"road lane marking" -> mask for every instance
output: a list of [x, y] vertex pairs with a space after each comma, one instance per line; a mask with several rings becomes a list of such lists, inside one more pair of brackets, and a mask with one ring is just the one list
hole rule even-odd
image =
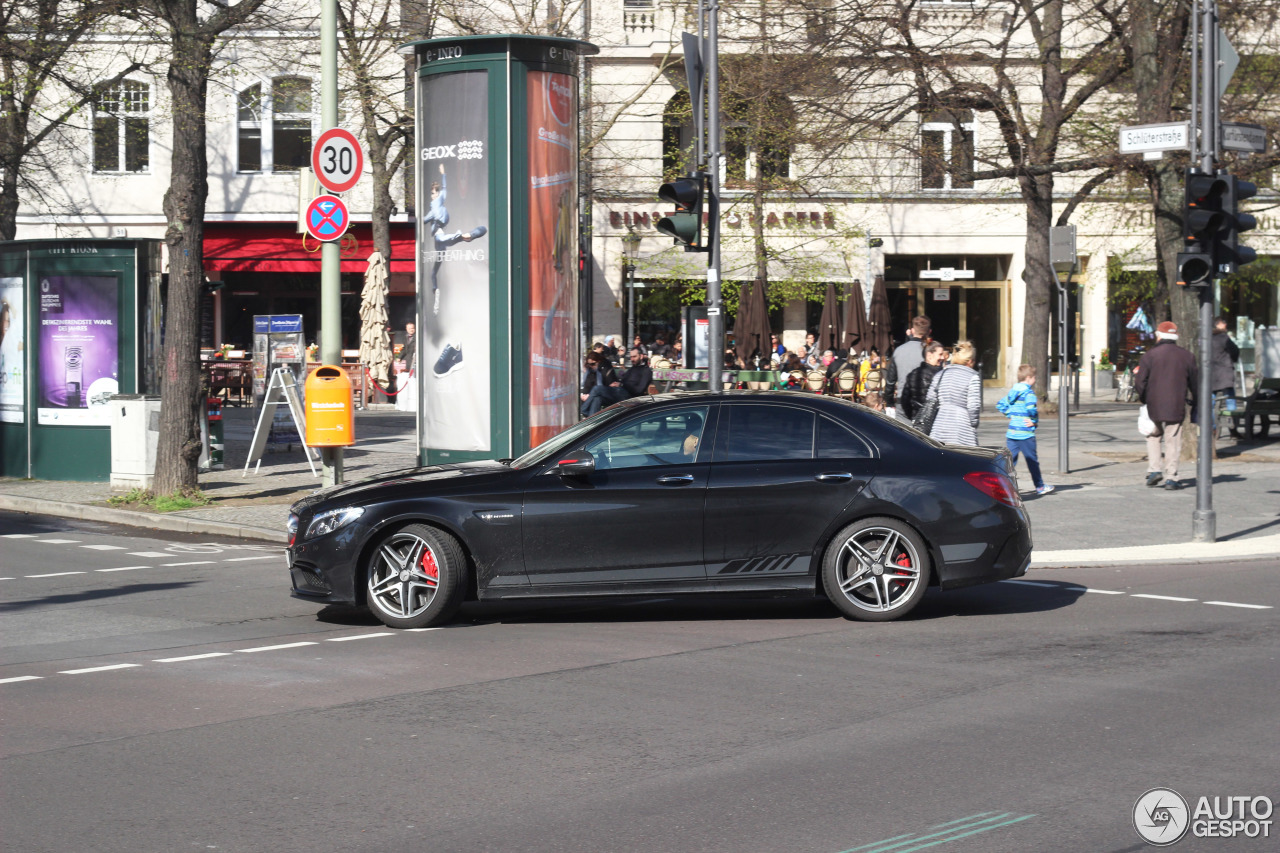
[[901, 849], [895, 853], [908, 853], [943, 843], [952, 841], [1023, 821], [1037, 816], [1033, 814], [1018, 817], [988, 826], [984, 826], [937, 841]]
[[1273, 609], [1273, 606], [1220, 601], [1205, 601], [1206, 604], [1222, 606], [1234, 607], [1252, 609]]
[[0, 538], [15, 539], [34, 538], [43, 534], [2, 534]]
[[104, 544], [93, 544], [89, 545], [81, 545], [80, 547], [87, 549], [106, 551], [121, 550], [126, 550], [126, 546], [119, 546]]
[[1198, 600], [1192, 598], [1180, 597], [1150, 594], [1137, 593], [1131, 595], [1131, 597], [1178, 602], [1193, 602]]
[[94, 570], [96, 572], [106, 573], [142, 569], [152, 568], [152, 566], [146, 565], [141, 565], [137, 566], [130, 566], [109, 568]]
[[214, 563], [216, 561], [207, 560], [203, 561], [179, 562], [172, 563], [160, 564], [163, 567], [192, 566], [197, 565], [205, 565]]
[[80, 542], [82, 540], [58, 539], [38, 539], [34, 541], [46, 544], [75, 544]]
[[425, 632], [430, 631], [441, 630], [442, 626], [436, 627], [419, 628], [411, 629], [402, 629], [407, 633]]
[[0, 684], [37, 680], [42, 680], [43, 677], [27, 675], [27, 676], [10, 677], [8, 678], [0, 679]]
[[64, 671], [60, 671], [59, 674], [83, 674], [114, 670], [140, 667], [140, 664], [130, 663], [122, 663], [118, 664]]
[[1126, 595], [1124, 591], [1111, 590], [1087, 587], [1081, 587], [1087, 593], [1094, 593], [1112, 595]]
[[335, 642], [340, 642], [380, 637], [394, 636], [394, 632], [383, 632], [363, 635], [356, 635], [330, 638], [326, 641]]
[[170, 557], [173, 554], [165, 552], [129, 552], [129, 555], [150, 558]]
[[232, 562], [247, 561], [267, 559], [276, 559], [281, 555], [275, 554], [263, 554], [249, 557], [231, 558], [223, 560], [223, 562]]
[[69, 575], [85, 574], [85, 571], [68, 571], [66, 572], [60, 572], [23, 576], [27, 578], [41, 578], [62, 576]]
[[1019, 822], [1035, 817], [1035, 815], [1016, 816], [1007, 812], [988, 817], [982, 817], [992, 813], [980, 813], [974, 816], [938, 825], [938, 827], [948, 827], [931, 832], [921, 835], [910, 834], [898, 836], [847, 850], [841, 853], [909, 853]]
[[236, 652], [249, 653], [269, 651], [287, 649], [319, 644], [317, 642], [308, 641], [294, 643], [235, 650]]
[[153, 660], [153, 662], [166, 663], [184, 662], [189, 661], [213, 658], [224, 656], [230, 656], [232, 653], [224, 652], [213, 652], [208, 653]]

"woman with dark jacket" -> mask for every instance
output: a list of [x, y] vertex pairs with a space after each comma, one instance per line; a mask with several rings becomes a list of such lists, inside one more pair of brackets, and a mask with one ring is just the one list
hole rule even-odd
[[939, 407], [929, 435], [939, 442], [950, 445], [977, 446], [977, 433], [982, 403], [982, 384], [980, 375], [973, 367], [976, 357], [976, 350], [970, 341], [960, 341], [955, 346], [951, 360], [952, 364], [936, 375], [929, 389], [927, 399], [938, 398]]
[[921, 364], [910, 372], [902, 384], [898, 397], [898, 408], [902, 416], [909, 421], [913, 421], [923, 406], [927, 393], [935, 375], [941, 370], [946, 359], [946, 349], [941, 343], [934, 341], [925, 346], [924, 359]]
[[585, 408], [592, 389], [598, 385], [602, 387], [608, 387], [618, 381], [615, 370], [603, 353], [592, 351], [586, 357], [584, 378], [579, 398], [582, 402], [581, 413], [583, 417], [587, 416]]

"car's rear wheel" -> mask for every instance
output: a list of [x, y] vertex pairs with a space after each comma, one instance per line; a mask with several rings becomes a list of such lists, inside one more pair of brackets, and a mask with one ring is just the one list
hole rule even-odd
[[436, 528], [421, 524], [410, 524], [387, 535], [378, 544], [370, 556], [367, 568], [367, 603], [374, 615], [387, 626], [398, 628], [419, 628], [443, 624], [450, 619], [460, 604], [465, 586], [463, 579], [466, 563], [461, 547], [453, 536]]
[[823, 580], [828, 598], [846, 617], [867, 621], [889, 621], [903, 616], [915, 607], [924, 596], [929, 582], [930, 563], [925, 543], [915, 531], [903, 522], [888, 517], [875, 517], [854, 522], [840, 531], [827, 548], [823, 562]]

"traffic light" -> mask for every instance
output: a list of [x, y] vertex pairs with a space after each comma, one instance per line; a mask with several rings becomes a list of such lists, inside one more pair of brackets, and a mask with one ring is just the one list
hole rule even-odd
[[1189, 168], [1185, 176], [1184, 202], [1182, 216], [1185, 250], [1177, 255], [1178, 284], [1185, 286], [1207, 286], [1211, 284], [1217, 266], [1216, 247], [1224, 230], [1226, 215], [1223, 209], [1224, 199], [1228, 191], [1228, 181], [1219, 176], [1200, 174]]
[[663, 184], [658, 191], [659, 198], [676, 206], [677, 211], [659, 220], [655, 226], [656, 230], [674, 238], [677, 243], [684, 244], [686, 252], [703, 252], [709, 250], [704, 244], [702, 233], [702, 211], [707, 175], [701, 172], [695, 172], [687, 177]]
[[1256, 218], [1249, 214], [1240, 212], [1239, 206], [1241, 201], [1253, 197], [1257, 192], [1256, 184], [1225, 174], [1226, 192], [1223, 198], [1223, 208], [1225, 220], [1222, 234], [1220, 239], [1221, 253], [1214, 258], [1220, 275], [1234, 274], [1239, 267], [1256, 260], [1257, 254], [1252, 248], [1239, 244], [1239, 233], [1254, 229], [1257, 224]]

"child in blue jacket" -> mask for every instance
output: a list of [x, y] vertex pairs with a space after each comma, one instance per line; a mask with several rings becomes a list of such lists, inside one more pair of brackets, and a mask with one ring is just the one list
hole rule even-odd
[[1004, 398], [997, 403], [997, 409], [1009, 418], [1009, 426], [1006, 435], [1006, 445], [1011, 453], [1015, 464], [1020, 454], [1025, 456], [1037, 495], [1044, 495], [1054, 491], [1054, 486], [1044, 484], [1038, 461], [1035, 433], [1038, 422], [1038, 416], [1035, 390], [1036, 370], [1032, 365], [1024, 364], [1019, 366], [1017, 374], [1018, 381]]

